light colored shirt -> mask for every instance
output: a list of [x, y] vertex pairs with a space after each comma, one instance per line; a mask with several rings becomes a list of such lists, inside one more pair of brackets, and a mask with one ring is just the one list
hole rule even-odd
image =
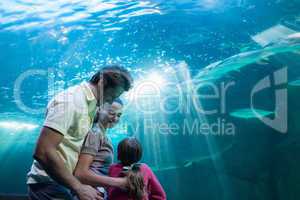
[[[65, 166], [70, 173], [73, 173], [73, 171], [76, 166], [81, 147], [88, 132], [91, 127], [96, 111], [97, 101], [90, 88], [87, 82], [80, 83], [82, 84], [71, 87], [55, 96], [49, 103], [47, 107], [46, 118], [44, 123], [44, 127], [48, 127], [57, 131], [63, 135], [63, 140], [59, 145], [57, 151], [58, 154], [63, 161]], [[27, 175], [27, 183], [29, 184], [53, 181], [40, 164], [34, 159], [30, 172]]]
[[91, 170], [98, 174], [107, 175], [108, 175], [108, 170], [110, 166], [113, 162], [113, 146], [111, 141], [107, 136], [105, 132], [105, 129], [98, 126], [98, 124], [95, 124], [93, 128], [91, 129], [86, 137], [86, 138], [81, 150], [81, 153], [86, 154], [88, 154], [94, 156], [94, 157], [93, 161], [90, 167]]

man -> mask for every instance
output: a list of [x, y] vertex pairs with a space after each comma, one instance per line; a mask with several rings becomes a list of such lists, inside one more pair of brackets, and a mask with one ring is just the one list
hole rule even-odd
[[90, 186], [82, 184], [72, 173], [76, 165], [81, 147], [85, 137], [91, 127], [96, 111], [97, 103], [100, 107], [105, 102], [112, 103], [113, 100], [121, 95], [124, 91], [128, 91], [132, 84], [132, 80], [128, 71], [120, 66], [109, 66], [100, 70], [91, 78], [89, 82], [84, 82], [79, 85], [74, 86], [62, 92], [53, 98], [48, 105], [45, 121], [38, 140], [34, 154], [34, 161], [30, 171], [28, 174], [27, 183], [29, 187], [29, 196], [31, 200], [56, 199], [63, 199], [67, 200], [72, 198], [70, 191], [74, 192], [80, 200], [98, 200], [103, 199], [95, 189]]
[[113, 161], [113, 147], [110, 139], [107, 137], [106, 132], [107, 128], [112, 128], [118, 123], [120, 118], [122, 114], [123, 104], [120, 99], [116, 99], [112, 104], [105, 103], [95, 119], [95, 122], [93, 127], [88, 134], [84, 143], [82, 147], [78, 162], [74, 172], [75, 176], [77, 176], [81, 182], [98, 188], [106, 197], [106, 193], [103, 187], [105, 186], [109, 186], [125, 188], [126, 186], [126, 178], [114, 178], [108, 177], [108, 172], [109, 168]]

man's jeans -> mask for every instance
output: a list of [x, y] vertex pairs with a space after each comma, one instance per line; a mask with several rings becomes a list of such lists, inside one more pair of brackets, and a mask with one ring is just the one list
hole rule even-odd
[[28, 190], [29, 198], [31, 200], [73, 200], [70, 190], [69, 190], [63, 186], [58, 184], [54, 182], [50, 182], [52, 183], [43, 183], [29, 184], [28, 186], [29, 192]]

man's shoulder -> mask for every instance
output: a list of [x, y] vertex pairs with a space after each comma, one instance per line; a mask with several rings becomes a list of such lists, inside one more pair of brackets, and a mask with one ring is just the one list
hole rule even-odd
[[81, 84], [76, 84], [78, 85], [69, 86], [71, 87], [67, 88], [66, 89], [59, 92], [53, 97], [53, 100], [62, 101], [73, 101], [77, 99], [75, 98], [68, 98], [70, 97], [74, 97], [80, 95], [84, 94], [83, 93], [81, 86]]
[[79, 84], [70, 87], [56, 94], [49, 102], [47, 107], [49, 108], [61, 103], [65, 105], [66, 106], [70, 106], [75, 110], [79, 110], [86, 109], [86, 104], [85, 106], [86, 100], [86, 99], [83, 91], [81, 87], [81, 84]]

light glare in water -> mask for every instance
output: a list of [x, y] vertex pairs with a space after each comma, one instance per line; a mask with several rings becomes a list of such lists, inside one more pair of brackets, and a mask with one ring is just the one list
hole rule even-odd
[[20, 131], [25, 129], [26, 130], [33, 130], [37, 128], [39, 126], [37, 125], [23, 122], [11, 121], [0, 121], [0, 128], [2, 128], [16, 131]]

